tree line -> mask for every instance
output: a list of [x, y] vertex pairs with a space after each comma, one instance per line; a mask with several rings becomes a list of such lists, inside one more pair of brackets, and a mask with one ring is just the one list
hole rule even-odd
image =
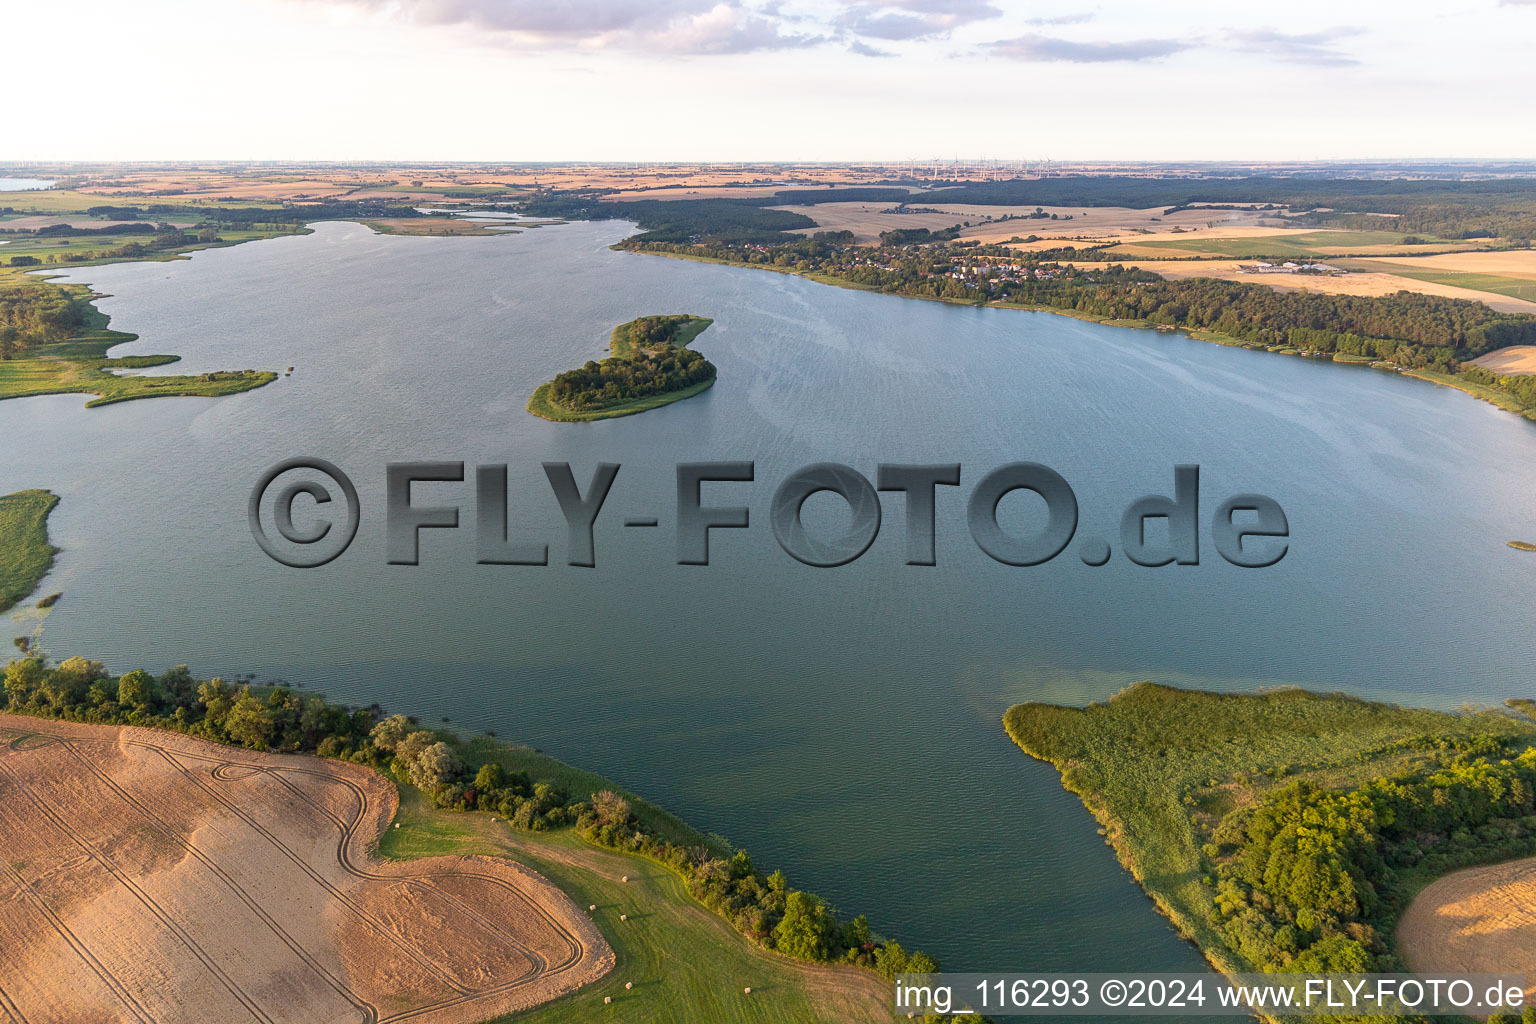
[[668, 347], [655, 352], [638, 352], [628, 357], [610, 357], [598, 362], [590, 360], [581, 367], [560, 373], [550, 383], [549, 398], [560, 406], [572, 411], [598, 410], [635, 400], [685, 389], [715, 379], [717, 367], [692, 349]]
[[1047, 178], [965, 183], [913, 193], [904, 188], [788, 189], [763, 197], [603, 201], [597, 191], [550, 191], [528, 200], [520, 207], [525, 213], [569, 219], [630, 219], [639, 222], [645, 242], [694, 242], [725, 241], [774, 243], [793, 230], [814, 227], [813, 221], [795, 212], [764, 208], [855, 201], [890, 203], [965, 204], [1035, 207], [1066, 206], [1186, 209], [1205, 204], [1288, 210], [1306, 214], [1306, 223], [1346, 228], [1428, 234], [1443, 238], [1495, 237], [1526, 245], [1536, 234], [1536, 178], [1500, 178], [1472, 181], [1449, 180], [1255, 176], [1196, 178], [1145, 178], [1107, 175], [1082, 175]]
[[[1154, 325], [1212, 331], [1256, 345], [1293, 347], [1322, 354], [1341, 353], [1391, 361], [1402, 366], [1452, 372], [1465, 360], [1503, 346], [1536, 343], [1536, 317], [1498, 312], [1482, 303], [1405, 291], [1386, 296], [1368, 297], [1273, 289], [1262, 285], [1205, 278], [1167, 280], [1149, 271], [1117, 265], [1084, 269], [1010, 252], [1005, 263], [990, 264], [1003, 254], [965, 247], [900, 245], [863, 248], [812, 237], [769, 247], [723, 243], [683, 245], [640, 241], [637, 237], [622, 244], [636, 250], [680, 253], [835, 277], [865, 288], [909, 296], [979, 302], [997, 301], [1075, 311], [1105, 319], [1142, 320]], [[967, 276], [964, 271], [984, 264], [987, 268]]]
[[1536, 749], [1504, 737], [1484, 736], [1461, 740], [1417, 739], [1397, 746], [1424, 754], [1423, 764], [1346, 789], [1330, 789], [1302, 779], [1285, 786], [1249, 808], [1233, 812], [1220, 822], [1203, 851], [1211, 870], [1205, 881], [1215, 888], [1214, 922], [1235, 950], [1262, 970], [1298, 972], [1363, 972], [1403, 970], [1385, 939], [1414, 890], [1409, 877], [1430, 877], [1475, 864], [1509, 859], [1536, 852]]
[[939, 966], [932, 958], [875, 935], [863, 915], [847, 920], [819, 896], [791, 888], [780, 870], [765, 875], [745, 851], [672, 842], [651, 831], [634, 812], [627, 797], [608, 789], [574, 795], [553, 779], [536, 780], [493, 761], [473, 762], [456, 736], [425, 729], [404, 715], [385, 716], [380, 708], [349, 708], [281, 687], [262, 690], [217, 679], [199, 681], [182, 665], [157, 676], [138, 669], [114, 678], [100, 662], [74, 656], [56, 665], [30, 652], [25, 638], [17, 642], [24, 656], [7, 663], [2, 706], [10, 712], [80, 722], [162, 728], [254, 750], [311, 754], [367, 766], [418, 788], [440, 809], [497, 813], [516, 828], [537, 831], [571, 827], [595, 845], [648, 857], [678, 872], [695, 898], [730, 922], [737, 931], [762, 946], [799, 960], [861, 965], [891, 977], [903, 972], [936, 972]]
[[43, 345], [68, 339], [78, 333], [86, 324], [86, 304], [60, 288], [31, 283], [0, 290], [0, 359], [9, 360], [22, 353]]

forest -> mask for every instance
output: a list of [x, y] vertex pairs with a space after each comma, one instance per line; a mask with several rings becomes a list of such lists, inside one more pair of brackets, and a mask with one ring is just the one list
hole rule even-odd
[[280, 206], [207, 206], [195, 204], [97, 205], [84, 211], [90, 216], [118, 220], [147, 220], [191, 217], [209, 225], [234, 227], [262, 224], [299, 224], [328, 220], [356, 220], [385, 217], [418, 217], [414, 205], [380, 200], [332, 200], [318, 203], [286, 203]]
[[771, 247], [722, 243], [682, 245], [641, 241], [638, 237], [620, 244], [636, 250], [694, 255], [833, 278], [864, 288], [907, 296], [980, 303], [994, 302], [1075, 312], [1099, 318], [1214, 332], [1256, 346], [1285, 346], [1315, 354], [1344, 354], [1446, 373], [1455, 372], [1463, 362], [1498, 347], [1536, 343], [1536, 317], [1498, 312], [1479, 302], [1406, 292], [1376, 298], [1272, 288], [1261, 285], [1207, 278], [1166, 280], [1152, 272], [1115, 265], [1085, 268], [1038, 259], [1037, 254], [1008, 252], [992, 247], [890, 245], [862, 247], [804, 238]]
[[1394, 922], [1414, 890], [1401, 884], [1406, 875], [1439, 876], [1461, 867], [1536, 854], [1536, 750], [1523, 741], [1484, 736], [1453, 742], [1417, 739], [1430, 754], [1423, 764], [1346, 789], [1327, 789], [1306, 778], [1290, 783], [1251, 807], [1233, 812], [1220, 822], [1203, 851], [1214, 867], [1216, 918], [1231, 947], [1263, 970], [1348, 973], [1404, 970], [1387, 942]]
[[39, 346], [68, 339], [83, 329], [86, 321], [85, 304], [62, 289], [42, 284], [28, 284], [0, 289], [0, 359], [7, 360]]
[[1529, 716], [1530, 701], [1510, 700], [1508, 709], [1469, 709], [1452, 713], [1286, 688], [1247, 694], [1189, 690], [1140, 682], [1106, 700], [1081, 708], [1035, 703], [1016, 705], [1003, 716], [1008, 734], [1026, 753], [1057, 766], [1064, 784], [1095, 815], [1119, 858], [1162, 910], [1221, 970], [1304, 973], [1401, 971], [1392, 936], [1398, 918], [1423, 885], [1458, 868], [1536, 855], [1536, 725]]
[[589, 193], [557, 193], [531, 199], [520, 207], [522, 212], [532, 216], [598, 220], [619, 219], [635, 221], [643, 231], [635, 238], [647, 242], [689, 243], [695, 242], [774, 243], [793, 237], [786, 232], [817, 226], [812, 219], [800, 213], [762, 208], [775, 199], [710, 198], [693, 200], [643, 200], [620, 202], [602, 202]]
[[259, 689], [218, 679], [199, 681], [182, 665], [157, 676], [138, 669], [114, 678], [101, 663], [75, 656], [55, 665], [29, 651], [26, 637], [16, 641], [24, 656], [6, 664], [2, 708], [13, 713], [81, 722], [169, 729], [212, 741], [266, 751], [310, 754], [366, 765], [421, 790], [436, 807], [466, 812], [489, 812], [505, 818], [515, 828], [534, 831], [573, 828], [595, 845], [648, 857], [678, 872], [695, 898], [757, 944], [798, 960], [860, 965], [892, 978], [902, 971], [929, 972], [939, 970], [932, 958], [873, 935], [864, 916], [844, 920], [819, 896], [790, 888], [782, 872], [764, 873], [745, 851], [669, 841], [650, 829], [633, 810], [630, 797], [609, 788], [578, 795], [551, 779], [535, 779], [491, 761], [473, 763], [469, 746], [450, 733], [425, 729], [404, 715], [385, 715], [379, 707], [352, 709], [284, 688]]
[[786, 189], [765, 197], [723, 198], [605, 202], [594, 192], [552, 192], [535, 197], [521, 206], [528, 214], [576, 219], [631, 219], [640, 223], [643, 241], [670, 242], [736, 241], [772, 244], [792, 230], [814, 227], [812, 220], [792, 211], [764, 209], [775, 206], [807, 206], [832, 202], [862, 202], [1020, 206], [1119, 206], [1140, 209], [1162, 206], [1171, 210], [1212, 203], [1250, 207], [1288, 207], [1301, 223], [1341, 228], [1413, 232], [1451, 239], [1490, 237], [1527, 245], [1536, 234], [1536, 178], [1498, 178], [1482, 180], [1448, 180], [1253, 176], [1213, 178], [1076, 175], [960, 184], [911, 192], [907, 188]]
[[717, 368], [701, 355], [685, 346], [712, 322], [708, 319], [685, 314], [644, 316], [614, 328], [610, 345], [613, 356], [560, 374], [539, 389], [541, 395], [560, 410], [573, 413], [592, 413], [683, 391], [714, 381]]
[[1307, 222], [1343, 228], [1419, 232], [1445, 238], [1497, 237], [1528, 244], [1536, 234], [1536, 179], [1441, 180], [1254, 176], [1234, 178], [1141, 178], [1125, 176], [1073, 176], [967, 184], [921, 193], [923, 202], [1034, 206], [1122, 206], [1141, 209], [1157, 206], [1176, 207], [1213, 203], [1289, 206], [1293, 212], [1312, 211]]
[[599, 362], [589, 361], [582, 367], [558, 374], [550, 384], [549, 398], [559, 405], [573, 411], [593, 410], [683, 389], [714, 379], [716, 367], [692, 349], [669, 348], [660, 352], [629, 357], [610, 357]]

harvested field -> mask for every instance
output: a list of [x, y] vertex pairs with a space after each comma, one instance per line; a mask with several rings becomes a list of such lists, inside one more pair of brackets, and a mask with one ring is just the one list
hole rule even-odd
[[1185, 232], [1171, 238], [1196, 237], [1209, 233], [1234, 234], [1256, 229], [1264, 233], [1283, 233], [1283, 223], [1269, 214], [1266, 219], [1277, 226], [1256, 228], [1265, 215], [1228, 210], [1192, 209], [1164, 216], [1162, 207], [1141, 210], [1115, 207], [1041, 207], [1043, 214], [1056, 214], [1058, 219], [1026, 217], [1036, 208], [1015, 206], [931, 204], [918, 192], [906, 201], [914, 209], [939, 211], [931, 213], [882, 213], [894, 204], [865, 202], [823, 203], [813, 206], [774, 207], [804, 214], [816, 221], [818, 227], [799, 231], [805, 235], [820, 230], [852, 230], [858, 243], [874, 243], [882, 231], [921, 228], [936, 230], [970, 222], [972, 226], [961, 230], [960, 238], [1002, 243], [1015, 236], [1091, 240], [1097, 243], [1162, 236], [1176, 226]]
[[1397, 930], [1397, 946], [1414, 972], [1460, 972], [1519, 973], [1527, 975], [1527, 1002], [1536, 997], [1536, 857], [1517, 861], [1460, 871], [1437, 880], [1423, 890], [1404, 913]]
[[[98, 229], [125, 224], [162, 222], [163, 218], [152, 218], [140, 221], [131, 221], [98, 219], [87, 216], [55, 216], [43, 214], [0, 219], [0, 229], [30, 231], [45, 227], [64, 225], [77, 228], [89, 228]], [[193, 221], [182, 218], [166, 221], [176, 227], [183, 228], [193, 226]]]
[[253, 1020], [267, 1024], [332, 1022], [466, 1024], [533, 1006], [598, 979], [613, 966], [613, 954], [591, 921], [546, 879], [511, 861], [486, 857], [438, 857], [402, 864], [375, 860], [372, 851], [398, 806], [394, 787], [368, 769], [317, 758], [261, 754], [153, 730], [90, 726], [0, 715], [0, 897], [6, 909], [0, 915], [0, 1006], [14, 1021], [162, 1023]]
[[422, 200], [465, 198], [465, 193], [504, 194], [539, 187], [560, 189], [587, 188], [628, 194], [638, 190], [637, 198], [697, 198], [693, 190], [743, 196], [753, 192], [728, 187], [742, 182], [764, 189], [763, 195], [780, 189], [884, 181], [893, 171], [883, 167], [853, 168], [814, 164], [715, 165], [549, 164], [509, 165], [412, 164], [355, 168], [327, 165], [293, 165], [288, 169], [218, 164], [187, 165], [101, 165], [87, 169], [77, 165], [60, 168], [57, 177], [68, 177], [76, 191], [51, 190], [28, 194], [27, 202], [11, 204], [23, 209], [65, 209], [60, 202], [75, 202], [66, 208], [82, 210], [107, 198], [117, 201], [149, 197], [157, 201], [196, 201], [201, 200], [269, 202], [372, 198]]
[[[1337, 275], [1240, 273], [1238, 269], [1246, 260], [1128, 260], [1111, 261], [1122, 266], [1144, 268], [1170, 279], [1209, 277], [1279, 288], [1303, 288], [1322, 293], [1367, 296], [1381, 296], [1406, 291], [1482, 302], [1494, 309], [1505, 312], [1536, 314], [1536, 302], [1437, 282], [1420, 280], [1382, 272], [1357, 272]], [[1076, 265], [1090, 267], [1109, 265], [1102, 262], [1078, 261]], [[1372, 260], [1372, 265], [1387, 265]]]
[[1470, 273], [1495, 275], [1536, 280], [1536, 250], [1524, 249], [1496, 252], [1477, 252], [1455, 253], [1415, 257], [1403, 257], [1382, 261], [1400, 265], [1409, 269], [1439, 270], [1456, 273]]
[[1497, 350], [1471, 361], [1473, 365], [1480, 366], [1500, 374], [1536, 374], [1536, 346], [1514, 346]]

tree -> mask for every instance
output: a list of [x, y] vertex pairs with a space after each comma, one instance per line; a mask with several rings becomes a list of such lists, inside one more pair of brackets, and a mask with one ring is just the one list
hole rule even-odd
[[51, 672], [45, 674], [39, 692], [53, 707], [62, 709], [85, 701], [92, 683], [108, 676], [101, 662], [75, 657], [68, 659]]
[[406, 716], [398, 714], [382, 720], [371, 731], [370, 737], [374, 745], [383, 750], [393, 753], [410, 730], [411, 724]]
[[159, 679], [160, 692], [171, 702], [178, 705], [189, 705], [196, 699], [197, 685], [191, 674], [187, 665], [178, 665], [166, 671]]
[[205, 711], [205, 719], [215, 735], [222, 733], [225, 722], [233, 706], [234, 701], [224, 681], [218, 677], [201, 683], [197, 689], [197, 696]]
[[117, 701], [126, 707], [143, 712], [149, 711], [155, 701], [155, 689], [153, 677], [142, 670], [135, 670], [122, 676], [118, 683], [117, 694]]
[[229, 738], [247, 747], [255, 749], [266, 749], [275, 733], [274, 724], [266, 704], [247, 689], [234, 703], [223, 726]]
[[401, 767], [408, 771], [410, 765], [425, 748], [435, 742], [435, 738], [432, 733], [424, 730], [417, 730], [409, 733], [395, 744], [394, 751], [397, 760], [401, 761]]
[[787, 899], [783, 918], [773, 932], [776, 948], [785, 955], [808, 961], [825, 961], [830, 953], [832, 929], [836, 923], [826, 904], [814, 895], [800, 891], [791, 891]]
[[504, 784], [504, 773], [500, 764], [495, 762], [488, 762], [480, 767], [475, 777], [473, 786], [482, 795], [501, 788]]
[[592, 802], [598, 825], [623, 824], [629, 822], [630, 806], [626, 799], [613, 791], [605, 789], [592, 794]]
[[456, 753], [445, 742], [437, 741], [423, 748], [408, 764], [408, 775], [413, 785], [429, 791], [450, 781], [462, 771], [462, 765]]
[[41, 685], [43, 677], [43, 662], [36, 658], [27, 658], [11, 661], [6, 667], [4, 685], [8, 706], [18, 708], [28, 704]]

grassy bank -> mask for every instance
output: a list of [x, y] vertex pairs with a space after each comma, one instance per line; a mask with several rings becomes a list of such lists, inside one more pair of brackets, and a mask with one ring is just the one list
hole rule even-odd
[[1532, 419], [1536, 419], [1536, 409], [1528, 408], [1510, 393], [1469, 380], [1458, 374], [1441, 373], [1425, 369], [1399, 369], [1403, 375], [1417, 378], [1458, 390], [1510, 412]]
[[[702, 361], [709, 372], [707, 379], [628, 399], [607, 401], [578, 408], [568, 406], [555, 398], [555, 387], [564, 377], [588, 371], [571, 371], [539, 386], [530, 397], [526, 407], [529, 412], [544, 419], [560, 422], [586, 422], [637, 414], [695, 396], [710, 388], [715, 380], [712, 364]], [[680, 321], [662, 346], [644, 347], [635, 338], [636, 325], [665, 318], [644, 317], [616, 326], [610, 336], [610, 357], [604, 360], [596, 372], [604, 376], [646, 374], [656, 357], [664, 355], [664, 349], [683, 350], [714, 322], [709, 318], [688, 315], [674, 319]], [[701, 358], [690, 353], [688, 359], [696, 360]]]
[[546, 1006], [501, 1020], [543, 1024], [585, 1024], [592, 1021], [621, 1021], [625, 1024], [833, 1024], [890, 1021], [888, 982], [859, 968], [804, 965], [754, 946], [690, 896], [680, 876], [644, 857], [593, 847], [571, 831], [537, 833], [515, 830], [482, 814], [455, 813], [434, 809], [413, 788], [403, 787], [398, 829], [389, 829], [379, 849], [384, 856], [397, 859], [474, 854], [509, 857], [538, 871], [571, 897], [579, 907], [598, 906], [592, 917], [616, 953], [616, 969], [596, 984]]
[[1101, 825], [1120, 860], [1158, 906], [1218, 969], [1252, 971], [1256, 965], [1228, 941], [1217, 906], [1212, 840], [1242, 814], [1298, 779], [1329, 790], [1354, 787], [1424, 764], [1429, 751], [1451, 749], [1466, 741], [1536, 743], [1536, 724], [1501, 712], [1451, 714], [1290, 689], [1249, 696], [1187, 691], [1143, 682], [1086, 709], [1031, 703], [1010, 707], [1003, 719], [1009, 735], [1026, 753], [1057, 766], [1065, 787], [1079, 796]]
[[[50, 394], [83, 393], [98, 396], [85, 404], [89, 407], [147, 398], [179, 396], [216, 397], [252, 390], [278, 379], [276, 372], [248, 370], [169, 376], [121, 376], [110, 371], [168, 364], [180, 359], [173, 355], [151, 355], [110, 358], [105, 354], [113, 347], [137, 339], [137, 335], [108, 329], [108, 316], [91, 304], [87, 310], [85, 330], [68, 339], [28, 349], [8, 360], [0, 360], [0, 400]], [[60, 286], [74, 293], [78, 302], [89, 303], [89, 292], [80, 285]]]
[[[791, 888], [781, 872], [766, 873], [723, 839], [702, 835], [677, 818], [600, 777], [524, 747], [421, 728], [403, 715], [384, 717], [378, 709], [350, 709], [280, 687], [233, 686], [219, 679], [199, 681], [182, 665], [156, 677], [139, 670], [113, 678], [100, 663], [77, 657], [58, 663], [32, 654], [7, 663], [0, 705], [9, 713], [108, 725], [132, 725], [177, 731], [232, 746], [334, 758], [379, 771], [401, 788], [400, 828], [386, 829], [379, 852], [397, 858], [476, 852], [513, 857], [546, 874], [583, 908], [595, 905], [594, 919], [618, 952], [622, 973], [550, 1007], [548, 1020], [857, 1022], [888, 1020], [889, 979], [903, 970], [936, 971], [933, 960], [872, 934], [863, 918], [844, 919], [813, 895]], [[614, 998], [606, 1011], [598, 999]]]
[[527, 410], [535, 415], [545, 419], [560, 422], [587, 422], [632, 415], [674, 403], [697, 395], [711, 387], [715, 381], [709, 380], [684, 389], [628, 402], [620, 403], [598, 410], [570, 411], [556, 404], [549, 397], [549, 382], [537, 388], [527, 403]]
[[60, 499], [47, 490], [26, 490], [0, 497], [0, 612], [4, 612], [33, 593], [52, 565], [57, 549], [50, 544], [47, 529], [47, 518]]
[[[88, 407], [152, 397], [219, 397], [251, 390], [276, 380], [277, 373], [250, 369], [175, 376], [120, 376], [114, 372], [175, 363], [179, 355], [150, 355], [110, 358], [106, 354], [112, 347], [135, 340], [138, 335], [109, 329], [109, 318], [94, 305], [94, 295], [85, 286], [53, 284], [45, 275], [51, 270], [130, 262], [166, 261], [186, 258], [192, 252], [308, 231], [297, 226], [220, 228], [216, 238], [178, 237], [172, 246], [158, 248], [155, 234], [41, 236], [22, 234], [10, 237], [0, 253], [0, 299], [10, 289], [58, 288], [82, 308], [83, 327], [67, 339], [25, 347], [11, 358], [0, 360], [0, 400], [41, 395], [79, 393], [96, 395]], [[73, 193], [38, 193], [55, 203]], [[8, 265], [18, 257], [36, 259], [39, 265]], [[129, 256], [117, 250], [136, 246], [141, 251]], [[84, 214], [82, 209], [62, 212]]]

